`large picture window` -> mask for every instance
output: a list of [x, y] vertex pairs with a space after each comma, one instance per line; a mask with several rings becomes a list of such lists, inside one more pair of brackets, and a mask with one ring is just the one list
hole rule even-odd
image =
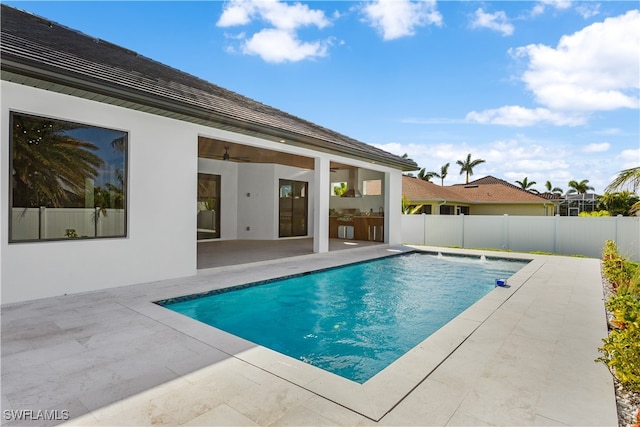
[[127, 187], [127, 162], [128, 136], [126, 132], [13, 112], [11, 116], [10, 149], [10, 165], [11, 177], [9, 242], [110, 237], [125, 237], [127, 233], [126, 221]]

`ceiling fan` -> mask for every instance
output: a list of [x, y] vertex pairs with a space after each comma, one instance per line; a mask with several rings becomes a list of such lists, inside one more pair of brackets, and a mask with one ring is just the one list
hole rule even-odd
[[231, 161], [229, 160], [235, 161], [246, 162], [250, 162], [250, 159], [247, 157], [235, 157], [230, 155], [229, 152], [230, 147], [229, 146], [225, 146], [224, 148], [225, 152], [222, 156], [215, 156], [220, 158], [225, 161]]

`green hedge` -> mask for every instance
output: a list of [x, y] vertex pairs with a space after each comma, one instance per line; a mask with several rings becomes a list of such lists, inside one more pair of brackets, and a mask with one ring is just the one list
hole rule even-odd
[[603, 275], [610, 283], [614, 292], [606, 303], [606, 307], [613, 315], [612, 328], [607, 338], [603, 339], [604, 344], [599, 350], [602, 355], [595, 361], [605, 363], [621, 384], [629, 390], [640, 391], [640, 269], [637, 263], [630, 262], [619, 255], [615, 243], [607, 240], [603, 253]]

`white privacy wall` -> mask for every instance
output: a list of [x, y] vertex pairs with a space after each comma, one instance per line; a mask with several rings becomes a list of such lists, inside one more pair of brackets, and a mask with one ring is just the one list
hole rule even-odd
[[568, 255], [578, 254], [600, 259], [605, 240], [615, 240], [621, 254], [631, 260], [640, 262], [640, 217], [577, 217], [509, 216], [459, 215], [455, 216], [433, 215], [402, 215], [402, 243], [409, 244], [471, 248], [482, 248], [505, 249], [522, 252], [539, 251]]
[[[196, 245], [195, 240], [196, 218], [197, 154], [197, 132], [193, 125], [144, 113], [2, 81], [1, 134], [2, 168], [0, 172], [1, 227], [2, 231], [0, 278], [2, 304], [31, 299], [99, 289], [149, 281], [192, 275], [196, 273]], [[8, 226], [9, 174], [7, 170], [9, 147], [9, 114], [10, 110], [126, 131], [129, 133], [128, 158], [128, 237], [102, 239], [16, 243], [8, 244]]]

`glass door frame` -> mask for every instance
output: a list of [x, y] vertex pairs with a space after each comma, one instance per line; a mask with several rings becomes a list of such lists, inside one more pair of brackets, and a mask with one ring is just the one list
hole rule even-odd
[[221, 188], [221, 175], [198, 172], [197, 205], [198, 212], [197, 217], [197, 240], [220, 239]]
[[280, 238], [287, 237], [300, 237], [308, 235], [308, 219], [309, 209], [308, 182], [288, 179], [280, 179], [278, 189], [278, 199], [279, 209], [278, 214], [279, 222], [278, 235]]

